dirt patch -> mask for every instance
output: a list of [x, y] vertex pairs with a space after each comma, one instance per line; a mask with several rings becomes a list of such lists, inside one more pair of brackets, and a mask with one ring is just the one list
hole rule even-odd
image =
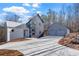
[[65, 46], [75, 49], [79, 50], [79, 44], [73, 43], [73, 41], [74, 41], [76, 36], [79, 35], [79, 33], [71, 33], [63, 39], [59, 40], [59, 42], [58, 43]]
[[27, 41], [31, 40], [31, 39], [20, 38], [14, 39], [8, 42], [16, 42], [23, 41]]
[[4, 49], [0, 49], [0, 56], [22, 56], [24, 55], [20, 52], [16, 50], [12, 50]]
[[0, 45], [7, 43], [8, 42], [0, 42]]

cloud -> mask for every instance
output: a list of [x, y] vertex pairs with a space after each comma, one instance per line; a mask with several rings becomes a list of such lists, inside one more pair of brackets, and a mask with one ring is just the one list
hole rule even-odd
[[31, 10], [36, 11], [36, 9], [34, 8]]
[[[19, 16], [20, 16], [19, 21], [22, 21], [24, 23], [25, 21], [25, 24], [28, 20], [29, 17], [31, 17], [27, 15], [31, 12], [23, 7], [11, 6], [12, 7], [3, 8], [3, 12], [4, 10], [8, 15], [9, 13], [8, 12], [14, 13]], [[4, 13], [4, 15], [5, 15], [5, 14]]]
[[23, 6], [33, 7], [34, 8], [38, 8], [40, 4], [41, 3], [24, 3]]
[[41, 16], [42, 14], [42, 12], [41, 11], [37, 11], [35, 12]]
[[32, 7], [37, 8], [38, 8], [40, 4], [38, 3], [34, 3], [33, 2]]
[[41, 3], [25, 3], [21, 5], [29, 7], [31, 7], [30, 13], [31, 11], [31, 13], [35, 13], [39, 7], [40, 7]]
[[12, 7], [3, 8], [3, 11], [8, 12], [10, 12], [18, 14], [25, 14], [31, 12], [23, 7], [11, 6]]
[[23, 6], [32, 6], [28, 3], [24, 3]]
[[19, 20], [23, 23], [27, 23], [28, 22], [30, 17], [33, 17], [31, 16], [26, 15], [28, 16], [24, 15], [22, 15], [20, 19]]
[[35, 12], [41, 14], [43, 12], [39, 11], [37, 11]]

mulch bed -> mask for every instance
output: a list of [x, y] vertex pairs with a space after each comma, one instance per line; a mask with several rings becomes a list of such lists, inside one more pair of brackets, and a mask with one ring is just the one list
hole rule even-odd
[[0, 56], [22, 56], [24, 55], [20, 52], [16, 50], [12, 50], [4, 49], [0, 49]]
[[79, 33], [70, 33], [69, 35], [64, 38], [60, 40], [59, 41], [58, 43], [65, 46], [75, 49], [79, 50], [79, 44], [73, 43], [73, 40], [75, 40], [75, 38], [78, 34], [79, 36]]

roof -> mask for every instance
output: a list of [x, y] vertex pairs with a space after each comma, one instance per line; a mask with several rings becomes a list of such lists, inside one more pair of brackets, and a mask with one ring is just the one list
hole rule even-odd
[[20, 25], [15, 27], [15, 28], [19, 28], [24, 29], [29, 28], [25, 25], [27, 24], [22, 24]]
[[6, 24], [7, 28], [11, 28], [15, 29], [16, 28], [22, 29], [26, 29], [29, 28], [25, 25], [27, 24], [21, 23], [20, 23], [12, 21], [6, 21]]
[[[25, 25], [22, 23], [11, 21], [6, 21], [6, 27], [14, 28], [15, 27], [23, 28], [23, 25], [25, 28]], [[38, 14], [37, 14], [31, 18], [30, 19], [26, 24], [27, 25], [28, 25], [28, 24], [31, 20], [33, 18], [37, 16], [39, 19], [40, 17], [40, 19], [44, 24], [44, 22], [40, 15]], [[27, 27], [28, 26], [26, 26], [26, 27]]]
[[38, 14], [37, 14], [31, 18], [30, 19], [26, 24], [30, 22], [32, 18], [36, 17], [37, 15], [43, 23], [44, 23], [44, 22], [40, 15]]
[[44, 22], [40, 15], [38, 13], [37, 15], [43, 23], [44, 23]]
[[11, 21], [6, 21], [6, 25], [4, 26], [8, 27], [13, 28], [22, 24], [22, 23]]

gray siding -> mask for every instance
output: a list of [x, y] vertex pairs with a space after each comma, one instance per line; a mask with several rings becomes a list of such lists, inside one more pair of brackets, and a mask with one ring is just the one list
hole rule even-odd
[[40, 16], [35, 16], [31, 19], [30, 24], [30, 28], [31, 26], [30, 30], [31, 38], [33, 36], [33, 32], [32, 29], [34, 29], [35, 35], [35, 37], [39, 37], [44, 31], [44, 25], [40, 18], [38, 17]]
[[62, 25], [58, 24], [53, 24], [49, 27], [48, 31], [48, 35], [53, 36], [64, 36], [68, 34], [69, 33], [69, 29], [66, 27]]

